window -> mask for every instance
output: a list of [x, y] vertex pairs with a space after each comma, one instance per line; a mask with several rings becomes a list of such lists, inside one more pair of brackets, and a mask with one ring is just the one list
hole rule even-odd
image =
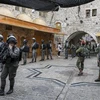
[[90, 17], [90, 9], [89, 9], [87, 10], [86, 11], [86, 17]]
[[23, 8], [22, 7], [22, 12], [24, 12], [25, 14], [25, 10], [27, 9]]
[[92, 9], [92, 16], [97, 16], [97, 9]]
[[16, 5], [15, 10], [19, 11], [19, 7], [17, 6]]
[[7, 30], [12, 30], [12, 26], [8, 25], [6, 25], [5, 28]]
[[39, 16], [44, 17], [48, 16], [47, 15], [47, 13], [45, 12], [39, 12]]

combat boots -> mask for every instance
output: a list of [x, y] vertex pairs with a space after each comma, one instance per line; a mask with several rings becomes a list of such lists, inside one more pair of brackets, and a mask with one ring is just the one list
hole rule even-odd
[[4, 96], [5, 92], [4, 94], [4, 88], [1, 88], [0, 91], [0, 96]]
[[98, 78], [98, 79], [95, 80], [95, 82], [100, 82], [100, 74]]
[[13, 93], [13, 86], [10, 86], [10, 88], [8, 92], [5, 94], [9, 94]]
[[99, 70], [99, 74], [98, 79], [95, 80], [95, 82], [100, 82], [100, 68]]
[[13, 93], [13, 89], [9, 89], [9, 91], [5, 94], [9, 94]]
[[100, 78], [99, 78], [94, 81], [96, 82], [100, 82]]
[[81, 69], [78, 70], [80, 71], [78, 75], [78, 76], [82, 76], [83, 74], [83, 70]]

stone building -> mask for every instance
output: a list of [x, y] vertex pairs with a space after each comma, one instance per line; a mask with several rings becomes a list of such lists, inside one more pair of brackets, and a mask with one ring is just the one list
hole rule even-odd
[[[39, 18], [39, 12], [34, 12], [35, 14], [33, 15], [32, 9], [23, 8], [19, 7], [12, 6], [6, 5], [8, 6], [4, 5], [1, 4], [0, 11], [0, 33], [3, 34], [4, 38], [4, 41], [6, 41], [8, 35], [12, 33], [13, 34], [15, 35], [18, 41], [18, 44], [16, 44], [20, 47], [21, 46], [24, 39], [27, 39], [28, 40], [28, 44], [31, 48], [32, 42], [32, 38], [35, 37], [38, 43], [41, 44], [41, 40], [43, 39], [46, 43], [50, 40], [52, 40], [53, 44], [53, 50], [54, 52], [52, 53], [55, 53], [56, 50], [54, 42], [54, 34], [59, 34], [60, 32], [61, 31], [55, 28], [49, 27], [45, 21], [43, 19]], [[38, 53], [40, 56], [40, 49], [38, 49]], [[31, 50], [30, 48], [30, 52], [31, 54]]]
[[[12, 17], [17, 17], [15, 16], [22, 18], [23, 14], [22, 16], [23, 13], [30, 17], [28, 21], [35, 20], [33, 21], [39, 24], [43, 23], [44, 26], [46, 24], [48, 26], [57, 28], [61, 30], [64, 35], [57, 35], [59, 38], [57, 39], [62, 38], [61, 42], [63, 42], [67, 39], [71, 42], [77, 43], [80, 38], [82, 38], [88, 41], [95, 41], [97, 44], [97, 39], [96, 35], [100, 36], [99, 35], [100, 29], [100, 17], [99, 19], [100, 11], [100, 1], [98, 0], [94, 0], [96, 1], [90, 2], [90, 3], [79, 6], [68, 8], [59, 8], [59, 11], [49, 12], [41, 12], [35, 11], [31, 9], [19, 7], [6, 5], [2, 4], [0, 4], [1, 7], [4, 7], [8, 9], [12, 12], [13, 12], [14, 16]], [[40, 21], [42, 18], [42, 22]]]
[[[100, 34], [100, 10], [99, 12], [100, 8], [100, 0], [96, 0], [87, 4], [75, 7], [69, 8], [59, 8], [61, 9], [57, 12], [49, 12], [48, 15], [47, 19], [46, 19], [48, 23], [51, 23], [51, 26], [54, 26], [54, 22], [55, 24], [59, 22], [61, 25], [61, 29], [66, 35], [65, 34], [65, 39], [68, 39], [69, 41], [73, 41], [74, 43], [78, 41], [79, 38], [83, 37], [88, 40], [92, 40], [92, 38], [97, 42], [96, 34], [97, 36], [99, 32]], [[52, 20], [49, 19], [52, 18]]]

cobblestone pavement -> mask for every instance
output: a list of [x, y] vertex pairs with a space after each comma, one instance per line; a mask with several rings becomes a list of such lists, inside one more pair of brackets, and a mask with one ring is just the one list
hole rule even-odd
[[[18, 70], [17, 73], [15, 86], [14, 93], [10, 95], [5, 95], [4, 97], [0, 97], [0, 100], [100, 100], [100, 85], [99, 83], [95, 83], [94, 81], [98, 76], [98, 69], [96, 59], [97, 61], [96, 57], [93, 57], [85, 60], [85, 64], [84, 75], [82, 76], [78, 76], [78, 70], [76, 66], [76, 62], [77, 58], [71, 59], [70, 56], [68, 60], [63, 58], [63, 57], [60, 58], [54, 57], [54, 60], [51, 60], [39, 61], [35, 63], [29, 63], [26, 65], [22, 66], [21, 63], [23, 62], [21, 62]], [[9, 82], [7, 78], [6, 92], [9, 88]], [[30, 59], [27, 61], [30, 62]]]

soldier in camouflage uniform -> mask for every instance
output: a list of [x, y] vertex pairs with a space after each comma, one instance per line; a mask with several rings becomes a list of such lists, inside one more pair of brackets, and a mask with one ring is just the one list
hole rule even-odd
[[99, 75], [97, 79], [96, 78], [95, 82], [100, 82], [100, 43], [95, 50], [98, 54], [97, 53], [98, 63], [99, 71]]
[[16, 45], [17, 41], [15, 37], [13, 36], [9, 36], [8, 38], [6, 48], [8, 49], [4, 49], [7, 51], [5, 54], [2, 58], [4, 60], [5, 64], [5, 66], [3, 68], [1, 75], [1, 83], [0, 96], [3, 96], [5, 94], [4, 89], [5, 91], [6, 79], [9, 74], [10, 87], [9, 90], [6, 94], [10, 94], [13, 93], [14, 84], [15, 80], [14, 82], [16, 74], [16, 72], [18, 67], [19, 61], [19, 57], [20, 51], [18, 47]]
[[79, 74], [77, 75], [81, 76], [79, 75], [83, 75], [84, 66], [85, 54], [85, 50], [84, 46], [85, 44], [82, 40], [81, 45], [76, 51], [77, 56], [78, 54], [78, 59], [76, 65], [77, 66], [79, 70]]
[[41, 60], [39, 61], [44, 61], [45, 59], [46, 46], [45, 42], [43, 41], [45, 40], [41, 40], [41, 47], [40, 45], [41, 53]]
[[65, 50], [65, 59], [68, 59], [68, 53], [69, 45], [67, 40], [66, 39], [64, 48]]
[[23, 41], [23, 46], [20, 48], [22, 52], [23, 64], [21, 65], [26, 65], [27, 61], [27, 59], [29, 51], [29, 47], [27, 43], [29, 42], [25, 39]]
[[49, 55], [51, 59], [53, 59], [52, 56], [52, 43], [50, 39], [49, 42], [47, 44], [47, 59], [49, 59]]
[[90, 58], [90, 53], [91, 47], [90, 43], [86, 42], [85, 49], [86, 47], [87, 53], [86, 58]]
[[[3, 48], [4, 42], [3, 41], [3, 37], [0, 33], [0, 54]], [[3, 65], [1, 59], [0, 60], [0, 73], [2, 71]]]
[[74, 44], [71, 44], [71, 53], [73, 59], [76, 55], [76, 48]]
[[36, 38], [32, 38], [33, 42], [32, 47], [32, 59], [31, 63], [36, 62], [37, 58], [37, 50], [39, 45], [38, 44], [36, 41]]

